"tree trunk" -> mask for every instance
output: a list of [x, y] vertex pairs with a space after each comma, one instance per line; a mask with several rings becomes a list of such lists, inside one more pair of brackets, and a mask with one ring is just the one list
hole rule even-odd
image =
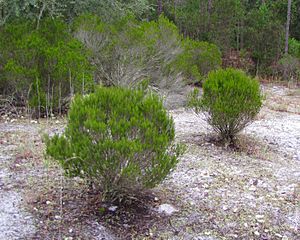
[[206, 31], [209, 32], [211, 27], [210, 24], [211, 26], [211, 21], [210, 17], [211, 19], [212, 7], [212, 0], [208, 0], [207, 9], [207, 22]]
[[54, 94], [54, 85], [52, 85], [51, 98], [50, 104], [51, 102], [50, 107], [50, 116], [53, 116], [53, 108]]
[[3, 18], [4, 20], [4, 7], [1, 7], [0, 14], [1, 22]]
[[40, 25], [40, 21], [46, 8], [46, 4], [44, 1], [43, 4], [37, 19], [37, 24], [36, 29], [38, 30]]
[[11, 13], [6, 11], [4, 4], [2, 7], [1, 5], [0, 18], [0, 26], [3, 26], [6, 22], [8, 18], [9, 18]]
[[162, 5], [162, 0], [157, 0], [157, 12], [159, 17], [162, 13], [162, 8], [163, 10]]
[[[286, 26], [285, 41], [285, 50], [284, 52], [286, 56], [288, 53], [289, 46], [288, 42], [289, 38], [289, 29], [290, 25], [291, 11], [291, 6], [292, 0], [288, 0], [287, 18]], [[287, 67], [288, 67], [286, 63], [284, 69], [283, 76], [284, 80], [287, 80], [288, 76], [288, 71]]]
[[62, 93], [61, 88], [61, 82], [59, 82], [59, 100], [58, 104], [59, 110], [59, 114], [61, 117], [62, 113], [62, 95], [61, 91]]
[[288, 48], [289, 32], [290, 23], [291, 15], [291, 6], [292, 0], [288, 0], [287, 18], [286, 27], [285, 42], [285, 54], [288, 54]]
[[70, 91], [71, 99], [74, 95], [74, 89], [72, 83], [72, 75], [70, 67], [69, 70], [69, 77]]
[[242, 18], [240, 23], [241, 25], [240, 26], [241, 30], [240, 37], [240, 49], [243, 49], [244, 47], [244, 15], [243, 18]]
[[86, 94], [85, 93], [85, 76], [83, 72], [82, 86], [82, 95]]
[[36, 86], [37, 90], [38, 104], [38, 119], [42, 118], [41, 117], [41, 106], [40, 91], [40, 83], [38, 78], [36, 76]]
[[176, 11], [177, 11], [176, 6], [177, 5], [176, 0], [173, 0], [174, 14], [174, 21], [177, 25], [177, 20], [176, 22], [177, 18]]
[[47, 121], [50, 115], [50, 111], [49, 113], [50, 107], [50, 74], [48, 74], [48, 81], [47, 88], [46, 103], [46, 113]]

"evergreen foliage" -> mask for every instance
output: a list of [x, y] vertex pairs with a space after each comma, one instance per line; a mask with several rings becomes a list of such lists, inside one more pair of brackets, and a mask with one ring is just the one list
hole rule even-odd
[[179, 54], [174, 64], [179, 71], [182, 71], [185, 76], [186, 80], [190, 83], [200, 83], [207, 75], [211, 71], [216, 69], [220, 67], [222, 62], [221, 53], [217, 46], [213, 44], [206, 42], [202, 42], [194, 40], [187, 38], [182, 41], [183, 49], [183, 53]]
[[0, 49], [1, 53], [0, 58], [0, 89], [2, 93], [13, 95], [15, 98], [20, 99], [34, 109], [35, 114], [39, 111], [49, 115], [51, 113], [55, 111], [61, 111], [62, 102], [71, 94], [79, 92], [83, 93], [91, 91], [94, 85], [91, 66], [88, 60], [88, 52], [79, 41], [73, 38], [69, 32], [66, 24], [59, 20], [44, 19], [39, 29], [35, 29], [32, 23], [28, 21], [17, 23], [6, 24], [0, 31]]
[[[259, 76], [274, 75], [287, 79], [286, 74], [298, 79], [299, 67], [300, 13], [299, 15], [300, 0], [293, 0], [291, 4], [290, 39], [289, 44], [283, 44], [286, 26], [288, 1], [284, 0], [273, 1], [203, 0], [162, 1], [146, 0], [71, 0], [1, 0], [0, 7], [0, 94], [6, 96], [11, 95], [15, 105], [31, 107], [35, 115], [50, 115], [55, 112], [62, 112], [63, 106], [76, 92], [86, 93], [92, 91], [95, 83], [107, 86], [135, 86], [145, 79], [149, 80], [149, 86], [165, 97], [171, 92], [182, 93], [186, 83], [201, 83], [210, 71], [218, 69], [222, 63], [220, 58], [223, 57], [223, 67], [240, 67], [248, 72]], [[289, 56], [284, 56], [285, 46], [289, 46]], [[249, 64], [241, 64], [246, 53]]]
[[[204, 1], [192, 0], [178, 1], [168, 0], [165, 4], [165, 13], [169, 18], [173, 20], [183, 34], [191, 38], [216, 44], [221, 50], [223, 55], [227, 55], [231, 50], [242, 51], [248, 51], [255, 62], [255, 68], [249, 70], [254, 74], [271, 74], [271, 65], [279, 60], [284, 48], [284, 35], [286, 19], [287, 5], [287, 1], [282, 0], [276, 1], [253, 1], [221, 0], [217, 1], [211, 0], [202, 0]], [[295, 36], [297, 31], [299, 37], [299, 30], [293, 27], [300, 24], [296, 20], [300, 15], [296, 12], [300, 5], [300, 0], [294, 0], [292, 8], [293, 12], [292, 17], [291, 33]]]
[[46, 18], [51, 18], [53, 19], [58, 18], [63, 19], [67, 22], [72, 22], [77, 17], [83, 14], [90, 13], [99, 16], [104, 21], [109, 22], [123, 17], [129, 14], [135, 15], [137, 18], [142, 19], [152, 16], [154, 11], [153, 5], [147, 0], [71, 0], [73, 1], [65, 0], [0, 0], [0, 26], [13, 21], [17, 18], [23, 18], [21, 19], [29, 20], [34, 23], [36, 28], [39, 28], [40, 21]]
[[293, 38], [290, 38], [289, 41], [289, 54], [295, 57], [300, 59], [300, 41], [297, 40]]
[[78, 176], [90, 180], [106, 194], [119, 193], [131, 194], [146, 188], [151, 188], [164, 179], [175, 166], [182, 150], [180, 146], [173, 144], [175, 133], [173, 120], [167, 113], [158, 97], [151, 93], [145, 94], [145, 90], [133, 90], [113, 87], [107, 88], [97, 88], [95, 93], [82, 97], [77, 94], [69, 111], [68, 124], [64, 134], [60, 136], [56, 135], [52, 138], [47, 140], [47, 153], [59, 162], [68, 176], [73, 177]]
[[284, 35], [283, 28], [279, 21], [275, 19], [271, 10], [270, 7], [264, 4], [257, 9], [252, 10], [248, 17], [247, 22], [248, 27], [246, 28], [245, 37], [245, 47], [251, 50], [252, 56], [256, 63], [255, 74], [269, 74], [271, 69], [270, 68], [273, 62], [279, 61], [278, 57], [281, 53], [284, 47]]
[[280, 75], [284, 76], [287, 79], [284, 79], [290, 81], [292, 80], [296, 83], [299, 81], [300, 77], [300, 59], [292, 55], [288, 54], [286, 55], [285, 55], [279, 60], [278, 64], [278, 68]]
[[262, 103], [262, 97], [260, 90], [259, 83], [255, 80], [249, 77], [243, 72], [239, 70], [229, 69], [217, 70], [210, 73], [203, 85], [203, 96], [199, 99], [198, 94], [199, 90], [195, 90], [190, 96], [189, 106], [194, 108], [195, 112], [199, 114], [202, 110], [206, 115], [207, 121], [212, 127], [216, 133], [220, 136], [222, 140], [229, 142], [233, 142], [237, 134], [254, 119], [261, 107]]

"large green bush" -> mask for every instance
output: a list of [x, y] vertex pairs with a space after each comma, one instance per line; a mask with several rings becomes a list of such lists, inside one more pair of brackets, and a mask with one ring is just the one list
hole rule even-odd
[[203, 95], [200, 99], [198, 96], [198, 90], [191, 94], [189, 103], [191, 107], [193, 107], [198, 114], [201, 110], [206, 114], [207, 120], [212, 127], [220, 136], [222, 140], [232, 143], [237, 133], [238, 133], [248, 124], [252, 121], [261, 108], [262, 102], [262, 97], [259, 84], [257, 81], [249, 77], [242, 71], [229, 68], [224, 70], [217, 70], [210, 73], [203, 85]]
[[68, 29], [68, 25], [57, 19], [55, 20], [47, 18], [41, 21], [39, 30], [29, 21], [20, 22], [16, 21], [6, 25], [0, 29], [0, 94], [11, 95], [16, 99], [21, 99], [16, 104], [25, 104], [33, 110], [33, 113], [41, 112], [44, 114], [49, 115], [55, 112], [61, 112], [63, 103], [71, 95], [75, 93], [84, 93], [92, 91], [94, 86], [92, 67], [88, 60], [89, 53], [78, 40], [74, 39]]
[[154, 94], [145, 94], [145, 90], [132, 90], [120, 88], [99, 88], [94, 93], [87, 96], [76, 96], [69, 112], [69, 121], [65, 133], [61, 136], [56, 135], [46, 141], [47, 147], [46, 152], [60, 163], [67, 175], [72, 177], [77, 176], [90, 180], [105, 193], [121, 193], [130, 194], [153, 186], [162, 181], [176, 164], [181, 150], [180, 146], [173, 144], [175, 134], [173, 121], [164, 108], [160, 99]]
[[162, 90], [180, 90], [181, 84], [178, 83], [178, 74], [174, 69], [170, 69], [173, 62], [182, 51], [181, 42], [181, 37], [176, 26], [166, 18], [162, 16], [156, 21], [144, 22], [140, 22], [130, 15], [112, 23], [106, 23], [102, 21], [97, 17], [92, 15], [84, 15], [77, 19], [74, 25], [75, 35], [93, 54], [91, 60], [95, 67], [95, 81], [106, 86], [135, 86], [145, 79], [149, 79], [149, 86]]

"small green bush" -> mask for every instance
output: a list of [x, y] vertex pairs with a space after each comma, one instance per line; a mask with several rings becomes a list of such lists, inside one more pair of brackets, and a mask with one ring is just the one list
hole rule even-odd
[[279, 73], [280, 73], [284, 80], [288, 80], [291, 81], [293, 80], [297, 82], [300, 78], [300, 59], [294, 56], [289, 54], [286, 54], [279, 60], [277, 69]]
[[121, 88], [98, 88], [94, 93], [87, 96], [76, 96], [69, 112], [67, 128], [62, 136], [55, 135], [52, 139], [46, 138], [46, 153], [58, 161], [64, 169], [67, 176], [74, 177], [79, 176], [90, 181], [108, 197], [113, 193], [117, 195], [130, 194], [147, 188], [151, 188], [163, 180], [176, 164], [182, 149], [179, 145], [173, 144], [175, 133], [173, 120], [166, 112], [161, 101], [156, 95], [149, 93], [145, 94], [145, 90], [132, 90]]
[[293, 38], [290, 38], [289, 41], [289, 54], [297, 58], [300, 58], [300, 41], [297, 40]]
[[208, 122], [217, 133], [218, 133], [222, 140], [233, 143], [235, 137], [245, 126], [251, 122], [260, 110], [262, 103], [262, 97], [259, 84], [256, 80], [250, 78], [242, 71], [229, 68], [224, 70], [223, 69], [214, 71], [209, 74], [207, 79], [203, 85], [203, 96], [199, 99], [197, 89], [192, 93], [189, 100], [189, 105], [198, 113], [203, 110], [206, 115]]

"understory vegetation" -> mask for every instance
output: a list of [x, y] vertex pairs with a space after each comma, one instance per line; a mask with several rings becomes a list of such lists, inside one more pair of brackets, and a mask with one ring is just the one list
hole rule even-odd
[[[1, 0], [0, 5], [0, 114], [7, 122], [12, 121], [11, 117], [19, 116], [38, 119], [44, 118], [59, 121], [57, 117], [67, 116], [66, 128], [59, 134], [45, 137], [46, 156], [57, 162], [67, 177], [84, 182], [85, 186], [104, 202], [113, 202], [142, 197], [142, 193], [162, 183], [179, 164], [185, 148], [180, 142], [186, 137], [176, 138], [174, 122], [165, 100], [172, 96], [171, 101], [182, 101], [177, 105], [191, 107], [196, 114], [203, 114], [223, 146], [235, 146], [238, 134], [256, 118], [263, 104], [263, 97], [259, 81], [276, 79], [285, 84], [298, 86], [300, 77], [300, 0], [256, 1], [220, 0], [137, 0], [72, 0]], [[200, 167], [194, 165], [187, 172]]]
[[44, 116], [48, 117], [55, 113], [62, 113], [70, 99], [75, 93], [86, 94], [91, 93], [96, 85], [134, 87], [147, 79], [150, 87], [164, 96], [169, 92], [180, 92], [187, 83], [200, 83], [210, 70], [216, 69], [221, 66], [221, 54], [217, 47], [213, 44], [182, 38], [176, 26], [165, 17], [159, 17], [158, 21], [139, 22], [132, 16], [126, 16], [111, 23], [104, 22], [98, 17], [94, 15], [85, 15], [76, 18], [71, 26], [58, 19], [47, 18], [40, 21], [39, 30], [29, 21], [9, 23], [2, 28], [1, 41], [1, 70], [0, 88], [3, 94], [13, 96], [16, 103], [28, 107], [31, 111], [33, 116], [39, 117]]
[[201, 86], [208, 73], [223, 66], [240, 68], [250, 74], [277, 79], [281, 77], [286, 81], [298, 82], [300, 69], [299, 54], [300, 50], [299, 15], [297, 10], [300, 6], [300, 1], [292, 1], [289, 13], [290, 21], [286, 21], [288, 5], [286, 1], [264, 1], [260, 3], [251, 1], [242, 2], [233, 0], [215, 2], [211, 0], [195, 1], [160, 1], [148, 0], [130, 1], [116, 0], [112, 1], [78, 0], [74, 1], [54, 0], [49, 1], [31, 0], [21, 2], [13, 0], [0, 2], [0, 90], [2, 97], [10, 96], [13, 105], [25, 107], [32, 116], [39, 117], [65, 113], [70, 99], [75, 93], [86, 94], [92, 92], [97, 83], [105, 86], [134, 86], [147, 78], [150, 87], [165, 97], [170, 92], [180, 92], [188, 84]]
[[61, 113], [63, 109], [63, 105], [67, 103], [67, 98], [77, 93], [85, 94], [91, 92], [94, 86], [92, 66], [88, 60], [89, 52], [84, 46], [69, 33], [67, 24], [58, 19], [54, 20], [47, 18], [40, 23], [40, 28], [36, 30], [35, 25], [28, 21], [22, 21], [5, 25], [1, 30], [0, 39], [1, 56], [0, 61], [1, 68], [0, 87], [4, 95], [12, 95], [16, 104], [24, 105], [32, 109], [33, 116], [40, 117], [45, 115], [48, 117], [55, 112]]

